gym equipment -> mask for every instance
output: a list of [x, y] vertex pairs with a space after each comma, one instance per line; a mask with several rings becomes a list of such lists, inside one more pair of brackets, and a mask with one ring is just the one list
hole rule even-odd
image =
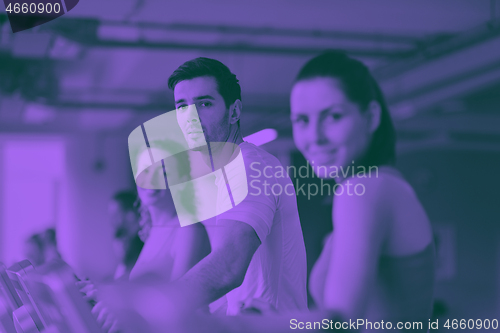
[[4, 265], [0, 262], [0, 332], [4, 333], [16, 333], [13, 321], [12, 315], [14, 310], [22, 306], [22, 303], [7, 273]]
[[22, 261], [9, 268], [7, 272], [17, 292], [23, 303], [21, 307], [14, 311], [13, 317], [17, 333], [34, 333], [38, 332], [51, 333], [103, 333], [91, 311], [91, 307], [84, 299], [75, 284], [76, 280], [72, 269], [61, 260], [56, 260], [39, 268], [35, 271], [28, 261]]

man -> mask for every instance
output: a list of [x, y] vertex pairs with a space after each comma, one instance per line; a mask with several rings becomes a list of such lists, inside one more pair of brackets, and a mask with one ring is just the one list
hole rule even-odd
[[[260, 192], [251, 191], [236, 205], [231, 196], [232, 208], [215, 216], [215, 226], [210, 226], [210, 222], [205, 221], [212, 249], [210, 253], [169, 288], [172, 293], [177, 293], [177, 299], [187, 307], [197, 308], [208, 304], [227, 294], [227, 315], [236, 315], [246, 303], [256, 299], [282, 312], [307, 310], [306, 275], [306, 255], [294, 191], [269, 191], [262, 188]], [[239, 123], [242, 110], [241, 91], [237, 78], [224, 64], [216, 60], [205, 58], [197, 58], [181, 65], [170, 77], [168, 83], [174, 94], [178, 122], [191, 149], [202, 158], [213, 171], [224, 168], [224, 161], [232, 161], [235, 155], [241, 154], [244, 164], [243, 177], [233, 177], [229, 183], [225, 172], [215, 181], [221, 192], [227, 187], [234, 193], [242, 188], [250, 188], [250, 181], [259, 178], [282, 189], [292, 183], [288, 176], [276, 177], [269, 171], [281, 168], [279, 161], [264, 150], [242, 140]]]

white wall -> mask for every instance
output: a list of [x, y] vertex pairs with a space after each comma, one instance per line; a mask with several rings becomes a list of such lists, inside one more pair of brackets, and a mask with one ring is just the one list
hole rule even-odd
[[[117, 262], [111, 248], [112, 232], [108, 219], [107, 209], [110, 198], [116, 191], [131, 188], [133, 184], [129, 159], [126, 134], [102, 135], [87, 133], [55, 136], [33, 135], [0, 135], [0, 260], [8, 265], [23, 259], [23, 243], [29, 236], [46, 228], [56, 226], [59, 248], [64, 260], [70, 264], [79, 275], [98, 279], [113, 274]], [[99, 159], [104, 167], [96, 170], [96, 163]]]
[[[61, 248], [67, 255], [67, 259], [80, 275], [98, 279], [113, 274], [117, 262], [111, 249], [112, 231], [108, 220], [107, 209], [110, 198], [116, 191], [130, 188], [133, 180], [128, 156], [127, 135], [108, 136], [104, 137], [96, 134], [81, 134], [72, 136], [68, 139], [67, 164], [69, 188], [72, 204], [73, 223], [61, 227]], [[96, 161], [103, 161], [103, 169], [96, 168]]]
[[1, 247], [0, 258], [8, 265], [20, 260], [25, 259], [23, 255], [24, 243], [32, 234], [40, 232], [49, 227], [53, 227], [64, 219], [65, 207], [63, 198], [65, 189], [65, 147], [63, 138], [55, 136], [27, 136], [12, 135], [0, 137], [0, 185], [1, 231]]

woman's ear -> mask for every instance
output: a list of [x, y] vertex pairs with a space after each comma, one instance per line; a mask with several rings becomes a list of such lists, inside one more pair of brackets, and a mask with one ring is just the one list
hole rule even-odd
[[230, 124], [235, 124], [239, 121], [241, 114], [242, 109], [242, 105], [241, 100], [238, 99], [230, 106], [229, 111], [229, 118]]
[[370, 120], [369, 126], [370, 132], [373, 133], [377, 130], [380, 124], [381, 120], [381, 114], [382, 112], [380, 104], [376, 101], [371, 101], [368, 107], [369, 117], [369, 122]]

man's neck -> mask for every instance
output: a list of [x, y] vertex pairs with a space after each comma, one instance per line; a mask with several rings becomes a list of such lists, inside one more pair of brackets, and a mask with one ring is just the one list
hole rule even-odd
[[231, 130], [225, 142], [207, 142], [207, 149], [202, 150], [203, 159], [208, 166], [214, 171], [218, 169], [227, 164], [234, 152], [236, 148], [235, 146], [240, 144], [244, 142], [241, 133], [239, 126], [235, 130]]
[[152, 221], [154, 225], [162, 225], [167, 224], [171, 221], [176, 218], [176, 212], [162, 207], [153, 206], [149, 206], [151, 207], [148, 207], [151, 217]]
[[238, 145], [242, 143], [243, 141], [243, 140], [239, 126], [233, 126], [234, 130], [232, 129], [229, 134], [228, 139], [225, 141], [228, 142], [233, 143]]

